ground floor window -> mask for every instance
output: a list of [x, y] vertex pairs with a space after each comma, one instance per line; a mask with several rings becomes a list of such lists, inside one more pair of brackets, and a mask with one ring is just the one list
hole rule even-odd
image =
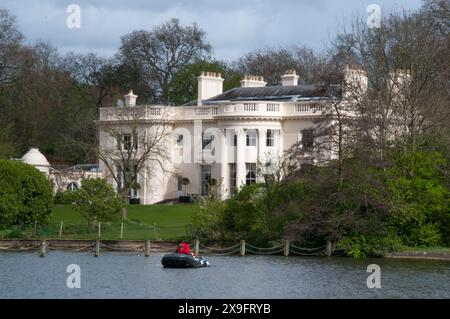
[[266, 134], [266, 146], [269, 147], [274, 147], [275, 145], [274, 135], [274, 131], [269, 129]]
[[233, 194], [236, 189], [236, 163], [230, 163], [229, 166], [229, 180], [230, 190], [230, 194]]
[[303, 130], [302, 133], [302, 144], [303, 148], [308, 149], [309, 149], [313, 148], [314, 144], [314, 133], [312, 129], [307, 129], [309, 130]]
[[246, 163], [246, 185], [248, 185], [256, 183], [256, 163]]
[[182, 191], [183, 183], [182, 184], [183, 177], [179, 175], [177, 177], [177, 191]]
[[[132, 167], [132, 171], [128, 168], [124, 170], [120, 165], [117, 165], [117, 173], [116, 177], [117, 183], [117, 192], [121, 192], [122, 190], [125, 186], [125, 182], [134, 179], [135, 183], [138, 183], [137, 167]], [[137, 189], [130, 188], [128, 192], [128, 198], [132, 199], [139, 198], [139, 194]]]
[[211, 165], [201, 165], [201, 174], [200, 178], [201, 182], [201, 194], [203, 195], [207, 195], [208, 193], [208, 186], [211, 179]]

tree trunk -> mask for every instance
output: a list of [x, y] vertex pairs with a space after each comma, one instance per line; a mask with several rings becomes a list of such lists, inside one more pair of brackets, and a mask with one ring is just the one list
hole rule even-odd
[[121, 220], [122, 222], [126, 220], [127, 218], [127, 209], [128, 208], [125, 207], [121, 208]]

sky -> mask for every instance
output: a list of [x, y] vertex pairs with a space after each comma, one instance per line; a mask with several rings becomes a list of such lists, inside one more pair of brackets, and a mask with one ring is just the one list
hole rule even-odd
[[[380, 5], [382, 15], [392, 10], [415, 10], [421, 7], [422, 0], [243, 0], [75, 0], [0, 0], [0, 6], [9, 10], [11, 14], [17, 17], [19, 28], [29, 43], [40, 41], [50, 42], [58, 48], [60, 52], [65, 53], [72, 51], [78, 53], [94, 52], [101, 56], [111, 56], [115, 54], [120, 45], [120, 37], [135, 30], [151, 30], [154, 26], [177, 17], [183, 25], [195, 23], [207, 33], [208, 40], [214, 49], [214, 57], [229, 61], [257, 48], [299, 45], [307, 46], [319, 51], [325, 48], [336, 33], [349, 23], [349, 19], [354, 13], [368, 18], [367, 8], [370, 3]], [[67, 21], [72, 12], [66, 11], [71, 3], [80, 7], [80, 28], [67, 28]]]

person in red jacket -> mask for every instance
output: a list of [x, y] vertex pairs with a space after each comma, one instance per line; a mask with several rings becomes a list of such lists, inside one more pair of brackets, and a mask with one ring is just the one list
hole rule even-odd
[[182, 242], [178, 245], [177, 252], [179, 254], [185, 254], [189, 255], [193, 254], [191, 252], [188, 244], [184, 242]]

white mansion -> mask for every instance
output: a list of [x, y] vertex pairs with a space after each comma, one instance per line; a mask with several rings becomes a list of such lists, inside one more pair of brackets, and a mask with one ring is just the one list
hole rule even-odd
[[[209, 180], [214, 179], [220, 183], [222, 196], [226, 197], [232, 190], [257, 181], [257, 164], [267, 161], [267, 158], [279, 157], [295, 143], [300, 141], [304, 147], [313, 147], [314, 141], [312, 131], [315, 125], [314, 119], [322, 115], [322, 108], [330, 100], [327, 88], [319, 85], [298, 85], [299, 78], [294, 70], [289, 70], [281, 78], [281, 86], [267, 86], [262, 77], [256, 76], [246, 76], [241, 82], [241, 87], [236, 88], [223, 92], [223, 79], [219, 73], [203, 72], [198, 78], [198, 99], [194, 102], [179, 106], [136, 105], [137, 96], [131, 91], [125, 98], [125, 104], [101, 109], [98, 124], [100, 149], [112, 151], [119, 149], [131, 150], [132, 133], [127, 131], [127, 122], [132, 118], [123, 115], [140, 113], [138, 134], [150, 134], [155, 131], [155, 127], [164, 122], [170, 132], [170, 137], [165, 138], [163, 142], [167, 155], [159, 164], [153, 163], [146, 166], [138, 176], [139, 188], [129, 193], [131, 197], [139, 198], [141, 204], [150, 204], [177, 198], [183, 194], [182, 180], [187, 177], [190, 182], [186, 187], [187, 194], [194, 197], [204, 194]], [[360, 70], [347, 68], [344, 73], [345, 81], [356, 82], [363, 88], [367, 88], [367, 78]], [[105, 177], [117, 186], [121, 169], [115, 168], [115, 179], [111, 175], [113, 170], [100, 159], [99, 166]], [[119, 138], [113, 138], [107, 134], [112, 127], [120, 127], [124, 134]], [[338, 98], [345, 100], [347, 95], [343, 91]], [[116, 147], [120, 142], [123, 147]]]

